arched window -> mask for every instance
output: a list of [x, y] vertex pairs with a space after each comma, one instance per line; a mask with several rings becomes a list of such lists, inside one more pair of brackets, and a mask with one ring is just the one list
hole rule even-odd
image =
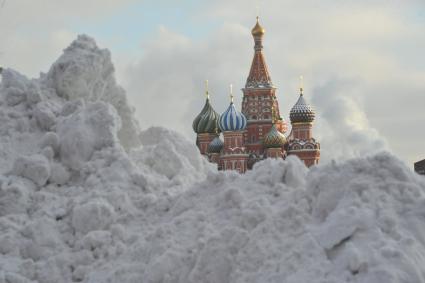
[[234, 168], [239, 170], [241, 167], [241, 163], [239, 160], [236, 164], [236, 168]]

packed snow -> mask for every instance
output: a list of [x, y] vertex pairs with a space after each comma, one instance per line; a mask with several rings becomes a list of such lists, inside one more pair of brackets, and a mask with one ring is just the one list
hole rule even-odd
[[290, 157], [286, 160], [264, 160], [244, 175], [231, 172], [219, 172], [200, 155], [193, 142], [168, 129], [154, 127], [141, 132], [123, 90], [116, 82], [109, 52], [98, 47], [93, 39], [84, 35], [78, 37], [64, 52], [47, 73], [31, 80], [11, 69], [4, 69], [0, 89], [0, 283], [51, 282], [130, 282], [164, 283], [289, 282], [318, 282], [414, 283], [425, 282], [425, 178], [416, 174], [395, 157], [388, 153], [321, 165], [308, 169], [296, 158]]

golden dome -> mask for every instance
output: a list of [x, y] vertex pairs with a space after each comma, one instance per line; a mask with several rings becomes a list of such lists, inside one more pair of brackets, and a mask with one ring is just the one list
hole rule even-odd
[[257, 15], [257, 21], [255, 26], [254, 27], [251, 32], [253, 36], [260, 36], [264, 35], [265, 31], [265, 30], [259, 23], [259, 18]]

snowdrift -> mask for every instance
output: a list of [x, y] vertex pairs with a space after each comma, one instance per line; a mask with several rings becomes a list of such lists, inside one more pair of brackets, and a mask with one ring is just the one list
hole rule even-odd
[[296, 158], [263, 161], [244, 176], [231, 172], [218, 172], [200, 156], [195, 146], [179, 134], [163, 128], [151, 128], [141, 132], [122, 88], [116, 84], [109, 52], [98, 48], [94, 40], [86, 36], [79, 36], [64, 52], [47, 74], [31, 80], [13, 70], [4, 69], [0, 89], [0, 283], [44, 282], [147, 282], [151, 283], [302, 282], [400, 282], [413, 283], [425, 282], [425, 178], [415, 174], [400, 161], [388, 153], [315, 167], [309, 170]]

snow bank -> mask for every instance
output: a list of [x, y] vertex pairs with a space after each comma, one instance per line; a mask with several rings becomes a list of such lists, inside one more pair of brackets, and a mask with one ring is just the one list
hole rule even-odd
[[130, 154], [132, 159], [137, 165], [140, 171], [144, 172], [148, 179], [149, 185], [157, 190], [167, 189], [163, 193], [170, 194], [178, 193], [185, 190], [190, 185], [206, 178], [208, 173], [216, 171], [216, 167], [208, 162], [199, 154], [199, 150], [189, 141], [179, 133], [160, 127], [153, 127], [143, 131], [140, 135], [140, 140], [143, 147], [141, 148], [132, 150]]
[[93, 40], [86, 36], [79, 36], [47, 73], [38, 79], [30, 80], [13, 70], [4, 69], [0, 92], [0, 190], [0, 282], [180, 282], [184, 283], [205, 282], [212, 283], [241, 282], [368, 282], [425, 282], [425, 178], [414, 173], [396, 158], [386, 153], [364, 158], [317, 166], [309, 170], [296, 158], [291, 157], [284, 161], [266, 160], [244, 175], [228, 172], [218, 172], [198, 152], [193, 142], [170, 130], [157, 128], [140, 131], [122, 90], [115, 82], [109, 52], [98, 48]]
[[73, 101], [81, 99], [86, 102], [101, 101], [109, 103], [114, 107], [123, 122], [123, 126], [119, 131], [118, 135], [122, 145], [126, 148], [133, 147], [139, 145], [137, 137], [140, 131], [136, 120], [133, 115], [134, 109], [129, 106], [124, 90], [116, 84], [114, 73], [114, 67], [111, 61], [110, 51], [98, 48], [94, 40], [86, 35], [80, 35], [69, 47], [65, 49], [63, 54], [52, 66], [47, 75], [43, 80], [47, 87], [50, 87], [56, 90], [57, 95], [71, 101]]
[[57, 126], [57, 131], [59, 138], [59, 152], [62, 163], [75, 170], [81, 168], [85, 162], [89, 160], [94, 152], [103, 148], [116, 146], [118, 143], [117, 133], [121, 126], [121, 121], [115, 110], [111, 105], [100, 102], [91, 103], [61, 120]]

